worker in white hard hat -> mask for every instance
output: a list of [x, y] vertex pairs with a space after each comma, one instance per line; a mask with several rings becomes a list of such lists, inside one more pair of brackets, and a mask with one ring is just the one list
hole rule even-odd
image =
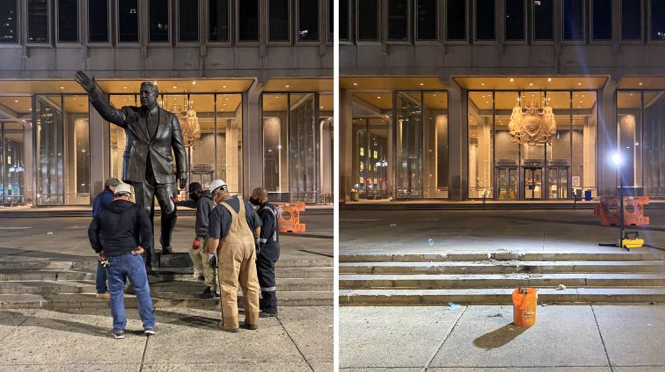
[[122, 183], [115, 188], [113, 201], [95, 216], [89, 228], [88, 233], [91, 245], [106, 268], [110, 295], [110, 306], [113, 319], [113, 328], [112, 335], [118, 339], [124, 338], [124, 333], [127, 322], [124, 300], [125, 286], [128, 278], [135, 293], [145, 335], [154, 335], [158, 333], [155, 323], [155, 319], [148, 280], [143, 256], [144, 252], [150, 249], [150, 243], [152, 239], [152, 225], [145, 211], [131, 201], [133, 191], [130, 185]]
[[221, 293], [221, 299], [222, 321], [219, 326], [224, 330], [235, 333], [239, 331], [239, 325], [237, 299], [237, 292], [239, 285], [243, 292], [245, 320], [243, 327], [252, 330], [258, 329], [260, 308], [259, 303], [259, 296], [260, 288], [257, 276], [256, 265], [256, 241], [259, 237], [261, 220], [250, 203], [237, 196], [233, 196], [229, 193], [227, 184], [221, 180], [214, 180], [209, 187], [212, 196], [217, 205], [210, 215], [208, 237], [208, 259], [211, 266], [218, 266], [219, 285]]

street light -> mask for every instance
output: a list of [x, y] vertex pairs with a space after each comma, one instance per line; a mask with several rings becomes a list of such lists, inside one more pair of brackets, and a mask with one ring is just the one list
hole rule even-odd
[[622, 176], [621, 167], [623, 163], [623, 158], [620, 152], [618, 151], [612, 155], [612, 161], [616, 168], [617, 173], [619, 178], [619, 188], [620, 210], [620, 235], [618, 247], [623, 248], [624, 226], [624, 211], [623, 188], [623, 180]]

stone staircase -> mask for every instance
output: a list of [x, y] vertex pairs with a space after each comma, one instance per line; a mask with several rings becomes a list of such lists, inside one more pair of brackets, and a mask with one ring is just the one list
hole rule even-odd
[[[539, 304], [611, 303], [648, 303], [665, 302], [665, 253], [651, 250], [640, 252], [617, 252], [585, 253], [524, 253], [503, 251], [493, 252], [468, 252], [441, 254], [373, 255], [340, 255], [339, 297], [340, 305], [354, 306], [413, 305], [472, 304], [512, 304], [511, 291], [519, 287], [534, 287], [539, 289]], [[566, 289], [558, 289], [561, 284]]]
[[[108, 300], [96, 300], [95, 281], [96, 261], [58, 261], [6, 262], [0, 261], [0, 309], [33, 308], [108, 308]], [[278, 305], [283, 306], [331, 306], [333, 302], [333, 259], [286, 259], [278, 262], [276, 272], [278, 287]], [[163, 268], [149, 275], [151, 294], [155, 307], [188, 307], [214, 309], [219, 307], [219, 299], [199, 299], [198, 295], [206, 288], [203, 282], [193, 280], [191, 268], [184, 267]], [[126, 307], [136, 308], [136, 301], [130, 288], [125, 296]]]

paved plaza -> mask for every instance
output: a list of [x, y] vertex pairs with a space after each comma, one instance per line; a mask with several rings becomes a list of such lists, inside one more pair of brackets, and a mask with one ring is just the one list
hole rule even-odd
[[512, 306], [453, 306], [420, 307], [340, 307], [340, 369], [344, 371], [393, 371], [518, 372], [557, 372], [561, 371], [588, 372], [652, 372], [665, 371], [665, 355], [663, 351], [663, 335], [665, 331], [665, 306], [651, 305], [625, 306], [596, 305], [560, 306], [537, 306], [537, 323], [528, 329], [513, 326]]
[[[281, 306], [278, 318], [262, 319], [258, 331], [241, 330], [238, 334], [223, 333], [218, 327], [220, 312], [212, 307], [200, 308], [196, 306], [156, 307], [156, 316], [160, 334], [148, 337], [138, 332], [142, 327], [136, 309], [128, 309], [128, 324], [125, 339], [115, 340], [110, 334], [112, 319], [108, 308], [72, 308], [14, 309], [0, 310], [0, 371], [226, 371], [231, 370], [266, 371], [333, 371], [333, 306]], [[54, 218], [0, 218], [0, 264], [59, 262], [92, 262], [96, 258], [88, 243], [87, 232], [90, 217], [58, 217]], [[301, 216], [308, 227], [307, 233], [301, 235], [285, 234], [281, 236], [282, 260], [291, 262], [333, 260], [332, 212]], [[185, 253], [193, 238], [194, 216], [180, 216], [174, 234], [174, 251]], [[331, 288], [332, 274], [328, 278]]]
[[[429, 210], [379, 211], [362, 211], [340, 210], [340, 255], [351, 254], [373, 254], [446, 253], [452, 251], [496, 251], [500, 250], [530, 252], [614, 252], [617, 248], [600, 248], [597, 243], [615, 243], [619, 236], [618, 227], [603, 227], [590, 209], [581, 210]], [[646, 214], [651, 217], [651, 225], [643, 228], [627, 227], [628, 230], [638, 230], [650, 246], [665, 247], [665, 209], [646, 210]]]

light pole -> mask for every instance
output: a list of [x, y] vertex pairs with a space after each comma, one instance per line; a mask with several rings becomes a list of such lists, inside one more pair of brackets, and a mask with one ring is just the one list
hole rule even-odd
[[624, 230], [624, 210], [623, 187], [623, 181], [621, 169], [621, 166], [623, 162], [623, 159], [620, 152], [615, 152], [612, 156], [612, 161], [616, 168], [619, 180], [619, 185], [620, 213], [620, 236], [618, 244], [618, 247], [624, 248], [623, 244]]

